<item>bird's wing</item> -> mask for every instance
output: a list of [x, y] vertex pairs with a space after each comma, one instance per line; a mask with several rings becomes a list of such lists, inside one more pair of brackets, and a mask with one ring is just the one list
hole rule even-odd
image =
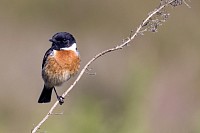
[[45, 53], [42, 64], [42, 70], [47, 60], [48, 56], [49, 56], [53, 54], [53, 49], [51, 48]]

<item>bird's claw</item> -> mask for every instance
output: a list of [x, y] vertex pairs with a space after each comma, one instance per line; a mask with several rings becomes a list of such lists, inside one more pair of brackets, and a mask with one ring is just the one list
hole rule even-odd
[[65, 98], [61, 96], [58, 96], [57, 98], [59, 102], [60, 106], [61, 105], [65, 102], [64, 101]]

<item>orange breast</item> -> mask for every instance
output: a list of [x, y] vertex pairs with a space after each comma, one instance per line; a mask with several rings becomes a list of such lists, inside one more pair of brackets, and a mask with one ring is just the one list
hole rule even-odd
[[68, 80], [72, 75], [76, 74], [80, 66], [80, 59], [78, 55], [72, 51], [70, 50], [62, 50], [60, 51], [54, 51], [54, 55], [47, 58], [47, 62], [44, 67], [42, 71], [42, 75], [44, 82], [45, 80], [46, 85], [51, 86], [56, 86], [60, 85], [64, 82]]
[[55, 53], [54, 52], [54, 57], [58, 64], [60, 65], [61, 69], [68, 71], [73, 75], [74, 74], [77, 72], [80, 66], [80, 59], [78, 55], [74, 51], [70, 50], [61, 50], [59, 51], [54, 51]]

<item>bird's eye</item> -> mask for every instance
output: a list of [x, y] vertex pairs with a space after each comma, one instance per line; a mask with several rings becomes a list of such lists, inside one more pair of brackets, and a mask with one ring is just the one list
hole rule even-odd
[[63, 42], [66, 42], [67, 40], [68, 39], [63, 39]]

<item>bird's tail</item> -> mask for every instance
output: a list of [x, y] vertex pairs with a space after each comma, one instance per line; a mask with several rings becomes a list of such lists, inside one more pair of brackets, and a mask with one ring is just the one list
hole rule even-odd
[[44, 87], [40, 96], [38, 100], [38, 103], [47, 103], [51, 101], [51, 98], [53, 87], [52, 88], [46, 87], [44, 84]]

